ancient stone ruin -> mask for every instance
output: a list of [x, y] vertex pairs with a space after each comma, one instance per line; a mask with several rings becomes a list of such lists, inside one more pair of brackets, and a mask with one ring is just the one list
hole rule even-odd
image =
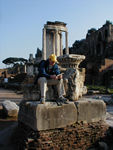
[[47, 24], [44, 25], [43, 32], [43, 57], [42, 55], [43, 59], [47, 59], [48, 58], [50, 54], [54, 53], [56, 56], [60, 56], [63, 55], [62, 39], [62, 32], [65, 32], [65, 40], [66, 54], [69, 54], [68, 45], [68, 33], [66, 25], [66, 23], [62, 22], [54, 21], [56, 22], [49, 22], [48, 20]]
[[[72, 55], [68, 54], [68, 48], [66, 46], [67, 54], [62, 55], [61, 50], [61, 44], [60, 46], [60, 50], [57, 49], [60, 42], [61, 41], [61, 36], [57, 34], [57, 36], [53, 35], [54, 29], [56, 35], [56, 28], [64, 30], [66, 28], [66, 24], [57, 22], [49, 22], [45, 26], [44, 31], [43, 49], [43, 53], [42, 57], [46, 59], [51, 52], [56, 54], [62, 74], [64, 72], [63, 76], [66, 93], [66, 97], [70, 100], [67, 104], [62, 102], [59, 106], [54, 88], [48, 86], [47, 96], [47, 100], [45, 104], [40, 104], [40, 92], [37, 85], [35, 88], [33, 83], [35, 75], [34, 70], [28, 71], [28, 75], [24, 83], [23, 90], [24, 88], [24, 100], [20, 104], [18, 119], [19, 128], [21, 133], [20, 140], [18, 143], [20, 147], [26, 145], [27, 149], [50, 149], [57, 150], [66, 149], [64, 150], [73, 149], [71, 150], [78, 149], [85, 150], [100, 139], [104, 137], [108, 127], [105, 123], [106, 107], [105, 103], [101, 100], [97, 101], [84, 99], [78, 99], [83, 96], [84, 90], [85, 71], [83, 68], [79, 68], [79, 64], [86, 58], [82, 55]], [[60, 37], [60, 39], [55, 40], [57, 45], [53, 42], [50, 45], [52, 46], [47, 45], [49, 36], [49, 29], [51, 34], [51, 42], [54, 37]], [[35, 63], [34, 59], [31, 59], [31, 64], [34, 68]], [[55, 46], [54, 51], [52, 51], [54, 46]], [[67, 35], [66, 38], [67, 40]], [[66, 45], [67, 46], [67, 42]]]
[[73, 44], [73, 46], [70, 50], [70, 53], [74, 54], [85, 55], [86, 57], [86, 58], [82, 64], [80, 65], [85, 68], [86, 68], [86, 80], [85, 80], [87, 84], [98, 84], [105, 85], [111, 87], [113, 86], [113, 81], [112, 77], [113, 71], [113, 25], [110, 21], [106, 21], [106, 23], [100, 28], [96, 30], [95, 28], [91, 28], [88, 32], [85, 39], [84, 39]]
[[[85, 86], [84, 87], [85, 75], [85, 70], [84, 68], [80, 68], [78, 67], [81, 61], [83, 61], [85, 58], [85, 56], [81, 55], [77, 55], [67, 54], [69, 55], [64, 55], [57, 57], [59, 64], [60, 69], [63, 74], [64, 84], [65, 89], [66, 93], [66, 97], [69, 99], [74, 101], [79, 99], [84, 94], [86, 94], [87, 90]], [[33, 76], [33, 64], [29, 63], [28, 64], [29, 71], [28, 69], [29, 76], [26, 79], [26, 80], [24, 84], [24, 99], [27, 100], [40, 100], [40, 91], [38, 85], [34, 87], [33, 86], [34, 80], [35, 78]], [[47, 98], [49, 99], [53, 98], [52, 99], [57, 96], [57, 92], [56, 94], [50, 85], [48, 88], [47, 94]]]
[[79, 68], [79, 64], [85, 59], [85, 56], [81, 55], [77, 55], [69, 54], [71, 55], [67, 55], [59, 56], [58, 59], [59, 63], [61, 67], [61, 70], [65, 71], [64, 72], [64, 85], [66, 93], [66, 97], [69, 99], [74, 101], [79, 99], [84, 94], [86, 94], [87, 90], [85, 86], [84, 87], [85, 75], [85, 69], [83, 68]]
[[[79, 97], [83, 97], [81, 96], [87, 92], [87, 90], [85, 86], [84, 87], [85, 75], [85, 69], [83, 68], [79, 68], [79, 64], [85, 59], [85, 56], [81, 55], [70, 55], [68, 49], [68, 34], [66, 24], [61, 22], [48, 22], [46, 23], [48, 24], [44, 25], [43, 34], [43, 45], [42, 58], [41, 58], [38, 60], [46, 59], [48, 58], [51, 53], [52, 53], [56, 54], [61, 72], [65, 74], [63, 76], [64, 80], [64, 84], [66, 92], [66, 97], [73, 101], [78, 100]], [[38, 65], [36, 65], [38, 61], [34, 59], [32, 54], [30, 54], [29, 60], [27, 66], [27, 77], [26, 82], [24, 85], [24, 99], [31, 100], [29, 99], [35, 100], [39, 100], [40, 98], [40, 93], [39, 88], [38, 86], [34, 88], [33, 89], [32, 85], [34, 82], [34, 77], [37, 73], [38, 75]], [[56, 94], [50, 86], [48, 89], [47, 94], [47, 98], [50, 99], [54, 99], [54, 98]], [[64, 55], [63, 56], [62, 41], [62, 32], [65, 32], [65, 38], [66, 54]]]

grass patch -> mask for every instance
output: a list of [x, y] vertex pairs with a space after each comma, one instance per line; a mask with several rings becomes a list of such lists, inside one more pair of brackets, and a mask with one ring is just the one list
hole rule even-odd
[[113, 94], [113, 88], [108, 88], [107, 90], [109, 94]]
[[113, 88], [106, 88], [105, 86], [93, 85], [86, 85], [88, 90], [96, 90], [100, 92], [98, 93], [107, 94], [113, 94]]

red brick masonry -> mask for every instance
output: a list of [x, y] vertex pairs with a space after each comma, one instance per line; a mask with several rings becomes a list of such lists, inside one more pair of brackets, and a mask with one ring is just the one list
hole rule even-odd
[[76, 123], [72, 125], [62, 128], [52, 130], [40, 131], [36, 132], [38, 131], [34, 132], [37, 133], [36, 135], [32, 133], [32, 134], [26, 143], [26, 150], [32, 150], [30, 149], [41, 150], [86, 150], [91, 146], [95, 144], [95, 143], [99, 141], [103, 141], [107, 142], [108, 145], [111, 139], [112, 141], [112, 137], [109, 137], [108, 139], [108, 134], [110, 134], [108, 131], [109, 127], [102, 121], [98, 121], [100, 122], [93, 123], [89, 123], [89, 124], [81, 122], [80, 123]]

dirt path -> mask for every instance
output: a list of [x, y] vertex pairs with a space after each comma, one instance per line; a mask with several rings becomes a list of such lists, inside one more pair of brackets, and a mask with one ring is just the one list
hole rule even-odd
[[16, 93], [12, 90], [0, 88], [0, 134], [1, 132], [1, 131], [9, 127], [10, 126], [11, 126], [17, 122], [17, 119], [15, 118], [3, 118], [2, 111], [2, 105], [1, 105], [4, 100], [10, 100], [18, 104], [19, 104], [22, 99], [23, 99], [23, 95], [22, 94], [18, 94]]
[[15, 102], [18, 103], [23, 99], [23, 94], [18, 94], [16, 93], [12, 90], [0, 88], [0, 104], [5, 100], [10, 100]]

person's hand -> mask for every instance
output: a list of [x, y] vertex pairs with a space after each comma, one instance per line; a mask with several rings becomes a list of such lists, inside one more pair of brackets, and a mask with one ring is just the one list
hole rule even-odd
[[62, 79], [62, 74], [58, 75], [57, 74], [57, 79]]
[[50, 78], [52, 79], [56, 79], [58, 77], [55, 75], [51, 75]]

